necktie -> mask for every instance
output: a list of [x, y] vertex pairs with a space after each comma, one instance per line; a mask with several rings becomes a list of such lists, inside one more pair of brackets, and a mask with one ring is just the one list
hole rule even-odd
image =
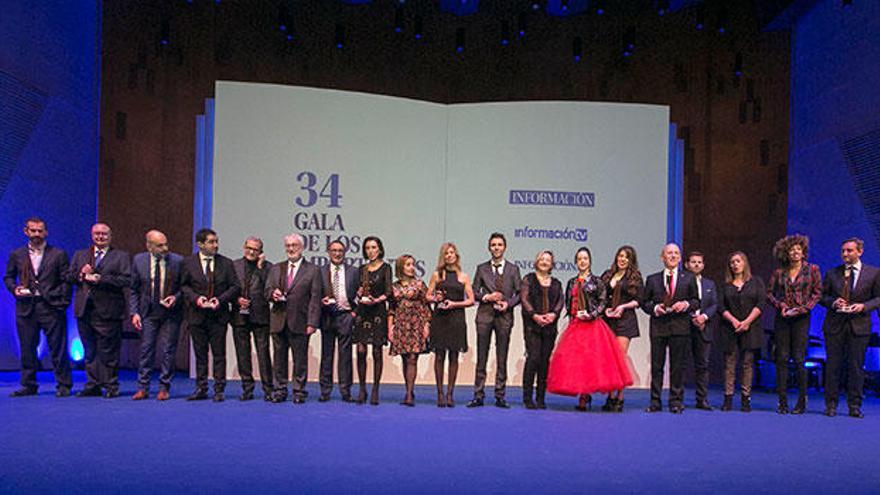
[[287, 280], [286, 289], [288, 289], [289, 290], [292, 284], [294, 278], [295, 272], [295, 266], [293, 263], [289, 263], [288, 269]]
[[666, 275], [666, 294], [664, 300], [664, 306], [671, 306], [673, 300], [674, 290], [674, 281], [672, 271], [668, 271]]
[[93, 265], [98, 266], [103, 258], [104, 254], [104, 250], [96, 250], [95, 255], [95, 261]]
[[340, 301], [340, 267], [335, 265], [333, 267], [334, 274], [333, 272], [332, 284], [333, 298], [337, 300], [338, 304]]
[[206, 258], [205, 274], [208, 284], [206, 298], [210, 299], [214, 297], [214, 273], [212, 265], [213, 258]]
[[848, 266], [845, 271], [844, 285], [842, 293], [842, 297], [845, 301], [849, 302], [852, 292], [854, 288], [855, 272], [855, 266]]
[[495, 287], [495, 291], [502, 292], [503, 284], [503, 279], [501, 271], [501, 266], [500, 262], [499, 264], [493, 264], [495, 278], [494, 283]]
[[162, 258], [160, 255], [154, 255], [154, 271], [152, 283], [152, 298], [153, 302], [158, 302], [162, 299], [161, 288], [161, 266], [160, 266]]

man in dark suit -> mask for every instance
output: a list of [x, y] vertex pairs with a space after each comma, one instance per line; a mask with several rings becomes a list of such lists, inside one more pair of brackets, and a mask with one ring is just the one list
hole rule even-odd
[[66, 252], [46, 243], [47, 229], [43, 219], [32, 217], [25, 221], [24, 233], [28, 239], [28, 244], [11, 252], [7, 263], [4, 281], [7, 288], [15, 298], [16, 327], [20, 346], [21, 366], [21, 388], [11, 393], [13, 397], [35, 395], [38, 389], [37, 372], [38, 360], [37, 351], [41, 328], [45, 334], [53, 364], [56, 383], [56, 397], [69, 396], [72, 385], [70, 366], [67, 351], [67, 323], [65, 312], [70, 303], [71, 289], [65, 278], [69, 263]]
[[253, 375], [251, 338], [253, 337], [257, 355], [264, 400], [270, 400], [273, 392], [272, 367], [269, 346], [269, 305], [264, 293], [266, 281], [271, 264], [265, 260], [262, 240], [252, 236], [245, 240], [242, 257], [233, 262], [236, 277], [241, 291], [233, 306], [232, 319], [234, 343], [242, 389], [240, 400], [246, 401], [254, 399], [255, 381]]
[[684, 369], [689, 341], [691, 319], [690, 311], [700, 306], [694, 276], [680, 269], [679, 264], [681, 257], [680, 249], [675, 243], [669, 243], [662, 249], [661, 258], [665, 268], [661, 271], [647, 277], [641, 308], [650, 315], [651, 367], [651, 402], [646, 412], [658, 412], [662, 410], [661, 397], [667, 349], [670, 357], [670, 379], [669, 408], [671, 413], [682, 413], [684, 409]]
[[875, 267], [862, 263], [860, 259], [865, 245], [861, 239], [852, 238], [844, 241], [841, 246], [841, 256], [844, 263], [828, 271], [824, 279], [821, 303], [827, 310], [823, 325], [826, 346], [825, 385], [826, 416], [835, 416], [837, 410], [841, 364], [847, 355], [847, 399], [850, 417], [863, 418], [861, 407], [863, 395], [865, 351], [871, 334], [871, 313], [880, 307], [880, 271]]
[[274, 356], [274, 379], [275, 391], [273, 402], [279, 403], [285, 401], [287, 396], [288, 370], [288, 358], [291, 347], [294, 353], [292, 394], [294, 404], [303, 404], [306, 396], [305, 386], [308, 372], [308, 354], [309, 338], [320, 325], [322, 290], [322, 285], [318, 268], [313, 264], [303, 259], [304, 239], [298, 234], [290, 234], [283, 239], [288, 260], [272, 266], [266, 288], [266, 296], [273, 302], [270, 314], [270, 330], [272, 335]]
[[240, 288], [237, 282], [232, 261], [218, 253], [219, 241], [216, 232], [205, 227], [196, 233], [198, 252], [184, 259], [181, 280], [181, 291], [187, 302], [187, 326], [191, 335], [196, 362], [196, 389], [186, 400], [207, 400], [208, 380], [208, 355], [209, 347], [213, 358], [214, 402], [221, 402], [225, 400], [224, 394], [226, 379], [226, 338], [227, 328], [230, 318], [230, 305], [239, 294]]
[[696, 393], [696, 408], [711, 412], [712, 408], [708, 400], [709, 370], [709, 362], [710, 348], [717, 321], [718, 298], [716, 285], [713, 280], [703, 276], [704, 264], [704, 254], [698, 251], [694, 251], [689, 254], [686, 267], [694, 275], [699, 301], [699, 307], [691, 309], [690, 336], [690, 353], [693, 359], [694, 377]]
[[116, 398], [119, 394], [118, 369], [123, 321], [126, 317], [125, 290], [131, 286], [131, 267], [129, 253], [111, 247], [112, 233], [109, 224], [100, 222], [93, 225], [91, 232], [93, 245], [75, 253], [67, 273], [67, 280], [76, 287], [74, 309], [80, 335], [84, 346], [87, 381], [83, 390], [77, 393], [78, 397], [99, 396], [103, 387], [105, 398]]
[[133, 395], [133, 400], [143, 400], [148, 398], [152, 373], [157, 350], [160, 357], [160, 368], [158, 400], [163, 401], [169, 399], [169, 391], [172, 380], [182, 312], [182, 304], [180, 291], [182, 256], [169, 252], [167, 237], [159, 230], [150, 230], [145, 237], [147, 251], [135, 255], [132, 264], [131, 291], [129, 299], [129, 309], [132, 324], [141, 334], [138, 379], [138, 391]]
[[352, 375], [352, 329], [354, 318], [353, 310], [356, 304], [359, 281], [357, 274], [357, 270], [345, 264], [346, 246], [338, 240], [328, 244], [328, 256], [331, 263], [320, 268], [320, 275], [324, 297], [322, 298], [320, 383], [321, 393], [319, 402], [328, 402], [333, 386], [333, 374], [334, 350], [338, 348], [337, 378], [340, 393], [344, 402], [354, 402], [351, 395]]
[[491, 259], [477, 266], [473, 281], [474, 298], [479, 302], [476, 318], [477, 336], [477, 361], [475, 377], [474, 396], [466, 407], [481, 407], [484, 403], [488, 356], [492, 333], [495, 333], [496, 344], [495, 405], [499, 408], [510, 408], [505, 398], [507, 374], [507, 365], [510, 336], [513, 323], [513, 309], [519, 302], [521, 278], [518, 266], [505, 261], [506, 239], [502, 233], [491, 233], [488, 243]]

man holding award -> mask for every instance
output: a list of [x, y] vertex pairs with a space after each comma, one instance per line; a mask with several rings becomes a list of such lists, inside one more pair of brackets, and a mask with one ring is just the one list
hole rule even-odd
[[234, 344], [242, 387], [242, 394], [239, 400], [246, 401], [254, 399], [255, 381], [253, 375], [251, 335], [255, 345], [264, 400], [269, 402], [274, 391], [273, 387], [272, 368], [269, 345], [269, 304], [264, 295], [265, 286], [271, 263], [265, 260], [262, 239], [252, 236], [246, 239], [243, 248], [243, 257], [233, 261], [236, 277], [241, 288], [240, 294], [234, 302], [232, 318]]
[[47, 229], [44, 220], [34, 217], [27, 220], [23, 231], [28, 239], [28, 244], [12, 252], [7, 263], [4, 281], [7, 288], [15, 297], [17, 333], [20, 345], [21, 365], [21, 388], [11, 393], [13, 397], [36, 395], [38, 387], [36, 372], [38, 364], [37, 348], [39, 343], [41, 329], [45, 333], [53, 364], [56, 383], [56, 397], [69, 396], [72, 385], [70, 365], [67, 355], [67, 323], [65, 311], [71, 300], [71, 289], [64, 277], [69, 265], [68, 256], [64, 250], [46, 244]]
[[522, 276], [516, 264], [505, 262], [506, 240], [503, 234], [497, 232], [490, 235], [488, 247], [492, 259], [477, 266], [473, 281], [474, 296], [479, 303], [476, 317], [477, 337], [477, 360], [473, 398], [467, 407], [479, 407], [484, 405], [487, 364], [491, 337], [494, 330], [496, 342], [496, 366], [494, 396], [496, 406], [502, 408], [510, 408], [505, 398], [508, 353], [511, 331], [513, 324], [513, 309], [518, 303]]
[[850, 237], [841, 244], [841, 256], [844, 263], [828, 271], [824, 279], [821, 303], [827, 310], [823, 325], [826, 345], [825, 389], [826, 415], [832, 417], [836, 415], [839, 392], [840, 368], [844, 355], [848, 355], [847, 380], [847, 399], [850, 417], [863, 418], [861, 407], [863, 394], [865, 353], [871, 332], [871, 320], [870, 313], [880, 307], [880, 279], [877, 268], [860, 262], [865, 243], [860, 239]]
[[647, 277], [641, 308], [650, 315], [651, 369], [651, 402], [646, 412], [658, 412], [662, 410], [661, 397], [667, 349], [669, 350], [670, 374], [669, 409], [673, 413], [682, 413], [684, 409], [684, 372], [687, 353], [690, 342], [691, 311], [699, 308], [700, 301], [694, 275], [679, 268], [681, 257], [680, 247], [671, 242], [662, 249], [661, 258], [665, 268], [661, 271]]

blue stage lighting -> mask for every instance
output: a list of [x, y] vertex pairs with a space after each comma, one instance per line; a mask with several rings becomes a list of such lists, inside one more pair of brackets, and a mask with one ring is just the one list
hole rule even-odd
[[78, 336], [77, 338], [73, 339], [70, 345], [69, 354], [71, 359], [76, 362], [81, 361], [84, 357], [84, 350], [83, 345], [81, 340]]

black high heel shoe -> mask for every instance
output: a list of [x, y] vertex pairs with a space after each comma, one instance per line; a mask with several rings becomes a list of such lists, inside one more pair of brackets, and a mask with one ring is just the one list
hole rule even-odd
[[591, 395], [581, 395], [579, 398], [579, 403], [574, 408], [579, 411], [584, 412], [591, 410], [592, 399]]

